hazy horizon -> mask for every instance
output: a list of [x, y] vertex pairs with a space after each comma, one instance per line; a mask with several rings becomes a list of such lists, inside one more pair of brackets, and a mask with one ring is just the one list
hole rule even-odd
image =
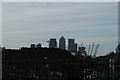
[[3, 1], [2, 6], [2, 19], [3, 37], [2, 46], [4, 46], [8, 48], [18, 48], [24, 46], [30, 46], [31, 43], [36, 43], [34, 44], [41, 43], [45, 48], [49, 44], [45, 42], [52, 38], [57, 38], [57, 42], [62, 35], [66, 38], [66, 43], [69, 37], [70, 38], [74, 38], [79, 45], [83, 42], [85, 47], [88, 47], [88, 45], [93, 43], [98, 44], [99, 42], [100, 46], [98, 51], [98, 55], [104, 55], [110, 52], [110, 51], [114, 51], [117, 46], [118, 38], [118, 10], [118, 3], [116, 2], [61, 2], [57, 3], [53, 2], [32, 2], [34, 3], [26, 2], [18, 2], [4, 3]]

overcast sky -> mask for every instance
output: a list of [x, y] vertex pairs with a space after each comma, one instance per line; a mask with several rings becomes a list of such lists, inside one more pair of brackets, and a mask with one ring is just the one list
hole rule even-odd
[[2, 43], [2, 3], [0, 1], [0, 46]]
[[100, 45], [98, 55], [103, 55], [109, 53], [110, 51], [114, 51], [117, 45], [118, 37], [118, 7], [117, 2], [100, 2], [84, 2], [86, 3], [80, 2], [76, 2], [78, 3], [73, 2], [69, 2], [65, 3], [66, 2], [61, 3], [49, 2], [38, 2], [30, 3], [28, 2], [24, 3], [16, 2], [12, 3], [2, 3], [2, 19], [3, 37], [2, 46], [4, 46], [8, 48], [18, 48], [22, 46], [28, 46], [32, 43], [42, 43], [42, 46], [47, 46], [49, 45], [45, 42], [51, 38], [57, 38], [57, 42], [62, 35], [66, 38], [66, 43], [69, 37], [70, 38], [74, 38], [79, 45], [83, 42], [84, 46], [86, 46], [88, 49], [88, 45], [93, 43], [97, 44], [99, 43]]
[[119, 2], [119, 0], [1, 0], [1, 2]]

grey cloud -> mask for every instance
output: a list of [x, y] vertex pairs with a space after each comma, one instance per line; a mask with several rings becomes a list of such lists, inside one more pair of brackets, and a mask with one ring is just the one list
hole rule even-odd
[[[109, 42], [109, 44], [113, 41], [117, 40], [117, 34], [116, 36], [114, 35], [110, 37], [106, 38], [107, 36], [96, 37], [80, 36], [80, 34], [76, 34], [74, 31], [79, 30], [81, 31], [81, 34], [86, 34], [85, 35], [88, 33], [84, 33], [84, 30], [87, 31], [92, 34], [96, 34], [97, 35], [94, 31], [99, 31], [103, 32], [100, 34], [104, 35], [103, 30], [107, 32], [114, 31], [118, 30], [117, 29], [117, 3], [3, 3], [3, 31], [4, 45], [13, 47], [17, 47], [25, 44], [28, 45], [32, 42], [37, 42], [41, 41], [44, 45], [46, 45], [45, 41], [51, 37], [56, 37], [59, 35], [63, 35], [64, 37], [65, 33], [67, 37], [71, 37], [76, 38], [77, 41], [80, 42], [82, 41], [87, 42], [92, 41], [90, 42], [95, 42], [104, 43]], [[71, 33], [71, 35], [67, 34], [70, 33]]]

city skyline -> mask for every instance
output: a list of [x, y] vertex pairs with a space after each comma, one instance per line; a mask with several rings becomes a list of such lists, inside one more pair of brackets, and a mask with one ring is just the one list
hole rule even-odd
[[2, 4], [3, 22], [2, 21], [3, 27], [3, 41], [2, 46], [4, 46], [8, 48], [18, 48], [22, 46], [29, 46], [29, 44], [34, 43], [40, 43], [44, 45], [42, 46], [47, 46], [49, 45], [45, 42], [50, 38], [57, 38], [57, 39], [63, 36], [67, 39], [72, 38], [76, 39], [76, 42], [81, 44], [83, 42], [85, 47], [86, 47], [90, 44], [95, 43], [99, 43], [100, 47], [98, 55], [104, 55], [114, 50], [114, 52], [117, 45], [118, 31], [117, 33], [118, 28], [117, 23], [118, 12], [117, 11], [118, 7], [117, 2], [112, 3], [108, 2], [104, 3], [98, 3], [94, 2], [90, 3], [89, 2], [85, 3], [80, 2], [78, 3], [72, 2], [71, 4], [70, 2], [66, 3], [54, 3], [56, 2], [49, 3], [45, 2], [41, 3], [19, 3], [15, 2], [17, 3], [4, 3]]

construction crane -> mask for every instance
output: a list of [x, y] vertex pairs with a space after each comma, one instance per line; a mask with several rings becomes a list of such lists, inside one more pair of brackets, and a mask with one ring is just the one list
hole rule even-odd
[[88, 50], [88, 56], [90, 52], [91, 45], [89, 45]]
[[90, 56], [92, 56], [94, 46], [94, 42], [92, 45]]
[[48, 43], [48, 47], [50, 43], [49, 39], [48, 41], [45, 42]]
[[98, 51], [99, 45], [100, 44], [97, 44], [95, 50], [94, 49], [94, 53], [93, 57], [95, 58]]

